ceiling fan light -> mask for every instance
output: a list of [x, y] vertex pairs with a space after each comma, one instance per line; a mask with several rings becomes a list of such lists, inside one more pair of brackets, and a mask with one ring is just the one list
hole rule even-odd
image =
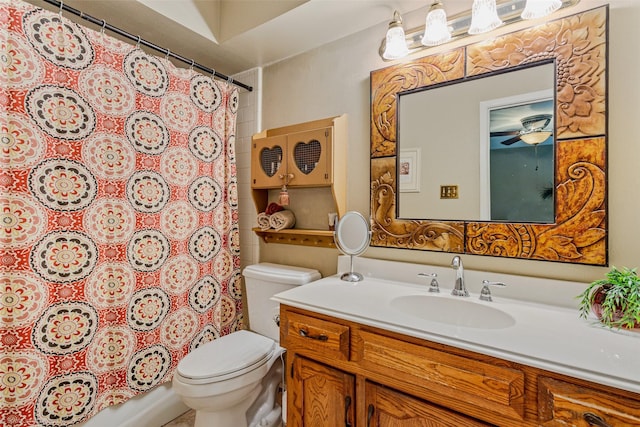
[[431, 6], [426, 18], [424, 35], [421, 41], [424, 46], [436, 46], [445, 43], [451, 39], [451, 31], [448, 25], [446, 13], [440, 0], [436, 0]]
[[499, 17], [497, 13], [496, 0], [474, 0], [472, 7], [472, 18], [470, 27], [468, 33], [472, 35], [488, 32], [498, 27], [504, 23]]
[[524, 142], [530, 145], [537, 145], [543, 142], [551, 136], [552, 132], [550, 131], [537, 131], [535, 132], [527, 133], [520, 136], [520, 139]]
[[540, 18], [548, 15], [554, 12], [559, 9], [562, 5], [562, 0], [527, 0], [525, 7], [521, 15], [521, 18], [526, 20]]
[[384, 59], [392, 60], [401, 58], [408, 55], [409, 51], [406, 42], [404, 30], [402, 26], [402, 20], [398, 12], [394, 10], [394, 18], [389, 24], [388, 32], [386, 33], [385, 48], [383, 55], [382, 55]]
[[544, 129], [550, 122], [553, 116], [550, 114], [537, 114], [522, 118], [521, 122], [526, 132], [536, 131], [540, 131]]

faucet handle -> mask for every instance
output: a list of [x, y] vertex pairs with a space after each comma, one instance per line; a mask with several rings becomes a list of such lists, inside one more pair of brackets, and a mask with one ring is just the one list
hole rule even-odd
[[498, 286], [505, 287], [506, 285], [505, 283], [499, 282], [491, 282], [487, 280], [483, 280], [482, 282], [483, 286], [480, 293], [480, 300], [487, 301], [492, 301], [491, 291], [490, 290], [490, 286]]
[[437, 278], [437, 273], [419, 273], [418, 276], [431, 277], [432, 277], [432, 279], [429, 288], [429, 292], [432, 293], [438, 293], [440, 292], [439, 288], [439, 284]]

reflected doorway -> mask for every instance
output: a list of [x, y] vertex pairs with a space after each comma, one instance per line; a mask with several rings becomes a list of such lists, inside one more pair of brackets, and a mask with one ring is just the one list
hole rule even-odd
[[481, 147], [481, 178], [489, 184], [480, 187], [486, 189], [481, 196], [481, 219], [495, 221], [553, 223], [555, 219], [554, 212], [554, 101], [552, 91], [545, 90], [511, 97], [485, 101], [480, 104], [482, 142]]

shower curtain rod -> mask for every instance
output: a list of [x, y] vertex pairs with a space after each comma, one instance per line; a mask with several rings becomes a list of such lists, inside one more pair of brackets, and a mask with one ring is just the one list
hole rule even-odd
[[103, 20], [96, 18], [70, 6], [65, 5], [63, 1], [53, 0], [43, 0], [48, 3], [60, 8], [60, 14], [64, 10], [90, 22], [100, 26], [102, 29], [106, 29], [135, 42], [153, 49], [166, 55], [174, 58], [211, 75], [235, 85], [243, 88], [250, 92], [253, 90], [252, 86], [247, 85], [219, 72], [195, 62], [193, 60], [171, 52], [169, 49], [163, 48], [139, 37], [107, 23]]

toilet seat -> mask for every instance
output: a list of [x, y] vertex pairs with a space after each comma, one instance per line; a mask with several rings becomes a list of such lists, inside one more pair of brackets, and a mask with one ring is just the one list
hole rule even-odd
[[176, 372], [182, 382], [186, 384], [208, 384], [228, 380], [252, 371], [267, 363], [279, 346], [271, 339], [249, 331], [241, 330], [222, 337], [205, 344], [194, 350], [182, 359], [178, 365]]

